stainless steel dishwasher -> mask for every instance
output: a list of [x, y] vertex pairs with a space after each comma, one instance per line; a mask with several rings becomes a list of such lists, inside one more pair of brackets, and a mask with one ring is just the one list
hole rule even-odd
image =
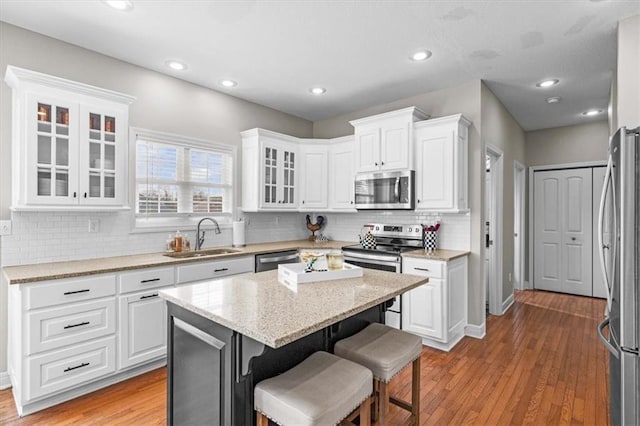
[[255, 256], [255, 272], [261, 272], [276, 269], [279, 264], [290, 263], [296, 263], [299, 261], [298, 254], [298, 250], [289, 250], [285, 251], [273, 252]]

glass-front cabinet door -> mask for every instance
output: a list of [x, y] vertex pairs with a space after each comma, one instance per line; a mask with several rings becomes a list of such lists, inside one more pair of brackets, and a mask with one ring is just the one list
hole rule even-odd
[[27, 139], [28, 143], [27, 152], [29, 159], [26, 172], [28, 201], [34, 204], [77, 204], [77, 144], [78, 136], [77, 132], [78, 110], [77, 104], [59, 100], [31, 95], [27, 103]]
[[296, 180], [297, 155], [296, 150], [284, 143], [264, 143], [262, 147], [262, 193], [261, 206], [265, 208], [274, 208], [278, 209], [289, 208], [294, 208], [297, 206], [295, 178]]
[[120, 164], [127, 144], [126, 138], [126, 127], [121, 113], [115, 110], [110, 110], [98, 107], [82, 106], [80, 110], [81, 119], [80, 152], [81, 173], [80, 180], [80, 204], [118, 204], [124, 195], [120, 193], [122, 187], [119, 183], [121, 179], [122, 168]]

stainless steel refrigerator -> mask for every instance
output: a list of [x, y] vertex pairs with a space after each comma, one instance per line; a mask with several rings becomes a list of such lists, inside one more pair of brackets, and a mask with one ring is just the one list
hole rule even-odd
[[[600, 261], [608, 294], [606, 318], [598, 325], [598, 332], [601, 340], [610, 352], [610, 399], [611, 419], [612, 425], [640, 425], [640, 219], [640, 127], [630, 131], [623, 127], [617, 131], [610, 141], [607, 171], [601, 199], [599, 225], [599, 233]], [[612, 233], [611, 244], [604, 244], [602, 239], [603, 221], [605, 216], [610, 216]], [[613, 215], [604, 215], [605, 205], [609, 200], [613, 206]], [[603, 330], [609, 327], [609, 338], [604, 337]]]

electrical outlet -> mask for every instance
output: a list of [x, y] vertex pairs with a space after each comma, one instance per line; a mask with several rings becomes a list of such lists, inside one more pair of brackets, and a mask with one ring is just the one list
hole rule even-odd
[[0, 220], [0, 236], [7, 235], [11, 235], [12, 231], [12, 224], [11, 220]]
[[95, 233], [99, 232], [99, 227], [100, 221], [97, 219], [89, 219], [89, 223], [88, 230], [89, 233]]
[[276, 216], [275, 220], [275, 224], [278, 225], [280, 222], [280, 216]]

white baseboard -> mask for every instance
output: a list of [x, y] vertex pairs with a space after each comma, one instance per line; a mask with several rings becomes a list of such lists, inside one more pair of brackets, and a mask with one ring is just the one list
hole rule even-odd
[[502, 304], [502, 308], [501, 315], [505, 314], [512, 305], [513, 305], [514, 301], [514, 294], [512, 293]]
[[3, 390], [8, 388], [11, 387], [11, 383], [9, 373], [5, 371], [4, 372], [0, 372], [0, 390]]
[[523, 289], [525, 290], [532, 289], [532, 287], [530, 285], [529, 281], [524, 281], [524, 285]]
[[469, 324], [465, 326], [465, 335], [479, 339], [485, 338], [486, 334], [486, 322], [484, 322], [480, 325], [477, 325]]

